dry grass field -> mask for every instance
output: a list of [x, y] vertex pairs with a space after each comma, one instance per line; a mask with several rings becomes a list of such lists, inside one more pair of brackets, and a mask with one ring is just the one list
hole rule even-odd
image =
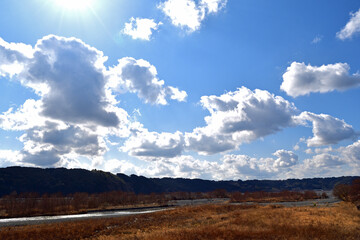
[[215, 205], [210, 205], [182, 207], [167, 211], [148, 214], [107, 219], [89, 220], [32, 226], [0, 228], [0, 239], [16, 240], [23, 239], [89, 239], [104, 240], [127, 239], [181, 240], [200, 239], [327, 239], [360, 239], [360, 213], [353, 204], [341, 203], [331, 207], [295, 207], [265, 206]]

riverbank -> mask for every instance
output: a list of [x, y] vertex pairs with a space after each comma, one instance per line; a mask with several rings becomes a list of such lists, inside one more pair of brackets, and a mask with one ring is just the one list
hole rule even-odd
[[7, 227], [0, 228], [0, 239], [35, 239], [39, 240], [46, 239], [89, 239], [100, 240], [135, 239], [160, 240], [164, 239], [171, 240], [180, 239], [184, 240], [191, 239], [306, 239], [360, 239], [360, 213], [354, 205], [342, 202], [329, 207], [287, 207], [276, 205], [263, 206], [257, 205], [234, 205], [228, 204], [206, 205], [179, 207], [173, 209], [144, 214], [111, 218], [96, 219], [46, 224], [35, 226]]
[[290, 207], [330, 207], [340, 202], [341, 201], [333, 197], [326, 199], [320, 199], [286, 202], [287, 201], [279, 202], [244, 202], [236, 203], [230, 202], [229, 198], [198, 199], [190, 200], [175, 200], [171, 201], [166, 205], [159, 205], [137, 206], [114, 208], [93, 210], [89, 210], [85, 212], [73, 214], [68, 214], [60, 215], [62, 214], [43, 216], [20, 217], [16, 218], [6, 218], [0, 219], [0, 227], [31, 225], [70, 221], [77, 221], [87, 219], [94, 219], [116, 217], [154, 212], [168, 210], [166, 209], [177, 207], [192, 206], [196, 206], [214, 204], [223, 204], [245, 206], [251, 206]]
[[188, 206], [188, 205], [193, 206], [209, 204], [219, 204], [228, 202], [230, 200], [227, 198], [216, 198], [212, 199], [205, 199], [183, 200], [174, 200], [165, 205], [158, 205], [154, 204], [150, 205], [138, 205], [126, 207], [122, 206], [105, 209], [88, 210], [80, 213], [48, 215], [42, 216], [16, 217], [18, 218], [4, 218], [0, 219], [0, 227], [20, 226], [29, 225], [34, 225], [48, 223], [52, 223], [70, 221], [77, 221], [87, 219], [93, 219], [115, 217], [148, 213], [160, 211], [175, 207]]

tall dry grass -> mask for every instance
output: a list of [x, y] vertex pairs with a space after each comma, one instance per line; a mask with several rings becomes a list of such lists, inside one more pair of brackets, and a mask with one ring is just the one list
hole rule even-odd
[[0, 239], [90, 239], [103, 240], [126, 239], [168, 240], [217, 239], [327, 239], [360, 239], [360, 214], [354, 205], [342, 203], [334, 207], [296, 207], [264, 206], [212, 205], [177, 208], [171, 210], [149, 214], [108, 219], [81, 221], [31, 226], [4, 228], [0, 229]]

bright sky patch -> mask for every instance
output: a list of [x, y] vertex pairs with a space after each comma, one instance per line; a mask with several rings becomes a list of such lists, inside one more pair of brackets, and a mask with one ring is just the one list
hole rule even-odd
[[54, 0], [56, 4], [57, 5], [65, 9], [65, 10], [76, 11], [82, 11], [87, 9], [91, 7], [92, 5], [93, 0]]

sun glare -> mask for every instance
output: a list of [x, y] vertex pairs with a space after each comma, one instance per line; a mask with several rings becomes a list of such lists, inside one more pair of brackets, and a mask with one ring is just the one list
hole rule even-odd
[[71, 10], [76, 11], [84, 10], [90, 8], [92, 3], [92, 0], [56, 0], [56, 4], [67, 10]]

